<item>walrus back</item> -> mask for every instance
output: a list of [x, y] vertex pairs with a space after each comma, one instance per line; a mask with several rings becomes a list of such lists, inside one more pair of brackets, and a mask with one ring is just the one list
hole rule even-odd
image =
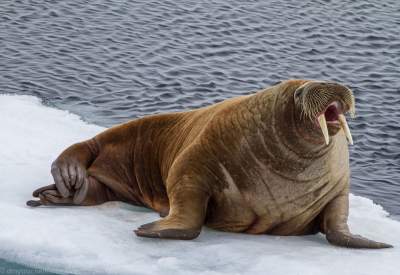
[[235, 111], [250, 96], [243, 96], [224, 101], [210, 106], [190, 111], [174, 113], [152, 115], [130, 121], [113, 127], [97, 135], [94, 139], [99, 148], [99, 155], [88, 170], [91, 175], [117, 193], [125, 196], [126, 200], [137, 205], [142, 205], [159, 211], [168, 207], [168, 199], [166, 189], [166, 183], [169, 172], [175, 161], [186, 149], [201, 140], [206, 132], [215, 126], [215, 122]]

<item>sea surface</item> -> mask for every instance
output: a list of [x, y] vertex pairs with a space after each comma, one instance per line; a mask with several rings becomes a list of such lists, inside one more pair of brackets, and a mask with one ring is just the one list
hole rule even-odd
[[352, 192], [373, 199], [395, 217], [400, 214], [400, 0], [342, 1], [276, 1], [256, 0], [242, 1], [220, 0], [211, 1], [173, 0], [139, 0], [133, 1], [111, 0], [77, 1], [1, 0], [0, 5], [0, 93], [34, 95], [42, 99], [45, 104], [76, 113], [89, 122], [104, 126], [109, 126], [149, 114], [193, 109], [215, 103], [231, 97], [247, 94], [289, 78], [318, 79], [336, 81], [352, 87], [356, 98], [357, 117], [349, 122], [355, 143], [351, 148]]

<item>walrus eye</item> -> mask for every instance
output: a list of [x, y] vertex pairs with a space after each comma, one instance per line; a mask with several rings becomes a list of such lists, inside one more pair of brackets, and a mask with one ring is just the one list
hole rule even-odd
[[299, 98], [299, 97], [302, 93], [303, 92], [303, 88], [299, 88], [301, 89], [297, 89], [295, 92], [295, 98]]

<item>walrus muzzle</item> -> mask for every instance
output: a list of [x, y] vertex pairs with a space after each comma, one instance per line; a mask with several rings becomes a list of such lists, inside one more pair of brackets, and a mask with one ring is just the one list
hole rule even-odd
[[311, 81], [313, 82], [307, 82], [296, 89], [294, 94], [296, 103], [300, 109], [303, 119], [309, 120], [319, 126], [320, 130], [321, 130], [326, 144], [329, 145], [329, 136], [334, 135], [341, 129], [343, 130], [350, 145], [353, 145], [353, 140], [345, 117], [345, 113], [349, 113], [351, 117], [354, 117], [355, 111], [355, 103], [352, 91], [346, 87], [335, 83]]

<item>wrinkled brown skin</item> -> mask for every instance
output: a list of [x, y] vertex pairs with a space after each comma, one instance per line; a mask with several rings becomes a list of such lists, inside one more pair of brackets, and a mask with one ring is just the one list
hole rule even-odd
[[[135, 231], [138, 236], [179, 239], [192, 239], [198, 236], [203, 224], [218, 230], [256, 234], [299, 235], [321, 232], [325, 234], [328, 241], [335, 245], [356, 248], [384, 248], [392, 246], [382, 243], [374, 242], [350, 233], [347, 223], [349, 204], [349, 159], [348, 146], [343, 131], [329, 128], [331, 143], [326, 146], [320, 129], [312, 122], [301, 118], [299, 108], [294, 99], [295, 90], [308, 81], [302, 80], [289, 80], [251, 95], [233, 98], [211, 106], [187, 112], [153, 115], [138, 119], [113, 127], [86, 141], [72, 145], [63, 152], [51, 166], [55, 184], [37, 189], [33, 194], [40, 201], [28, 201], [29, 206], [48, 205], [95, 205], [110, 201], [117, 200], [154, 209], [164, 218], [149, 224], [143, 225]], [[332, 88], [344, 89], [340, 84], [331, 83], [314, 85], [336, 85]]]

